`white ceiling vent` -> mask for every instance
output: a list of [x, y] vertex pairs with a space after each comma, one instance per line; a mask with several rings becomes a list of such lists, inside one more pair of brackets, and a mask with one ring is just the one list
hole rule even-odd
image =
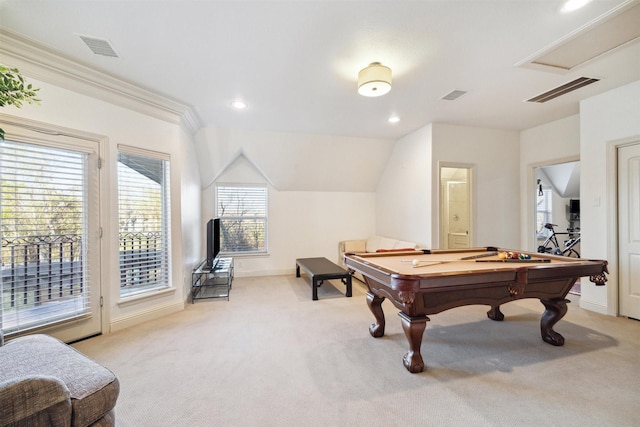
[[527, 102], [531, 102], [544, 103], [558, 97], [583, 87], [599, 81], [599, 79], [586, 77], [581, 77], [579, 78], [548, 91], [527, 100]]
[[108, 40], [89, 36], [78, 35], [91, 50], [94, 54], [111, 57], [118, 57], [115, 51], [110, 44]]
[[459, 90], [453, 90], [453, 91], [449, 93], [441, 98], [443, 100], [448, 100], [452, 101], [455, 100], [463, 95], [467, 93], [467, 91]]
[[628, 2], [621, 7], [617, 9], [551, 45], [515, 65], [547, 71], [567, 72], [600, 56], [628, 44], [640, 40], [640, 4], [631, 7]]

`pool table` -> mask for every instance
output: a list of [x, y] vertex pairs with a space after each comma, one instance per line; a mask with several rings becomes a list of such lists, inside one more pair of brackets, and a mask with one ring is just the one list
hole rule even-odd
[[[564, 337], [553, 330], [553, 326], [566, 314], [568, 301], [565, 297], [578, 278], [587, 276], [597, 285], [605, 285], [608, 261], [572, 258], [492, 247], [468, 249], [442, 250], [424, 250], [400, 252], [345, 254], [344, 261], [349, 271], [362, 273], [368, 288], [367, 303], [375, 319], [369, 330], [373, 337], [384, 336], [385, 319], [381, 304], [387, 298], [400, 310], [399, 314], [404, 331], [409, 343], [409, 350], [403, 358], [404, 366], [412, 373], [423, 372], [424, 364], [420, 351], [423, 334], [430, 315], [460, 306], [480, 304], [491, 306], [487, 314], [490, 319], [500, 321], [505, 319], [499, 305], [522, 298], [538, 298], [545, 307], [540, 324], [542, 339], [549, 344], [560, 346], [564, 344]], [[512, 259], [515, 254], [527, 259]]]

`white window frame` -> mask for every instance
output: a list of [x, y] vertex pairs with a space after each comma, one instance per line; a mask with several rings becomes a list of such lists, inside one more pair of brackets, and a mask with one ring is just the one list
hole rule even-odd
[[[553, 206], [553, 191], [551, 187], [543, 188], [542, 187], [543, 196], [537, 195], [536, 214], [536, 229], [538, 234], [538, 238], [545, 238], [546, 240], [548, 230], [544, 228], [544, 224], [552, 222]], [[544, 216], [542, 220], [538, 219], [540, 215]]]
[[[220, 218], [221, 238], [221, 254], [236, 255], [256, 255], [268, 253], [268, 187], [263, 184], [240, 184], [220, 183], [215, 185], [215, 216]], [[250, 221], [258, 222], [263, 224], [263, 228], [262, 249], [258, 243], [257, 248], [249, 248], [242, 250], [238, 248], [229, 248], [229, 243], [224, 240], [229, 222]], [[260, 199], [254, 201], [260, 202], [262, 212], [255, 211], [246, 215], [229, 214], [225, 212], [221, 204], [223, 200], [220, 192], [234, 191], [234, 189], [240, 192], [246, 191], [253, 192], [252, 196], [258, 196]], [[260, 198], [260, 193], [262, 193], [262, 197]], [[238, 210], [236, 205], [236, 211]]]
[[[171, 204], [170, 155], [123, 145], [118, 145], [117, 162], [118, 168], [122, 165], [121, 154], [127, 158], [135, 157], [148, 160], [162, 162], [163, 167], [158, 173], [157, 178], [161, 180], [159, 193], [161, 214], [160, 223], [152, 225], [153, 230], [139, 228], [126, 233], [132, 238], [127, 242], [122, 228], [121, 207], [120, 197], [123, 183], [119, 168], [117, 173], [118, 209], [118, 248], [120, 295], [121, 301], [138, 298], [142, 296], [165, 291], [172, 288], [171, 255], [172, 251], [171, 242]], [[159, 256], [149, 259], [149, 252], [157, 252], [156, 246], [148, 240], [143, 241], [142, 236], [150, 233], [160, 233]], [[142, 187], [137, 187], [132, 183], [128, 190], [140, 190], [140, 202], [136, 207], [141, 209], [144, 205], [145, 191]], [[140, 237], [136, 244], [136, 236]]]

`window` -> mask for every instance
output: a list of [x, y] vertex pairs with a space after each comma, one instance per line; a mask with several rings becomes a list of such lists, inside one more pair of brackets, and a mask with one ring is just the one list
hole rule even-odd
[[217, 216], [220, 217], [221, 239], [221, 252], [240, 254], [263, 253], [267, 252], [267, 186], [243, 186], [217, 185], [216, 190]]
[[[553, 196], [552, 189], [548, 188], [542, 190], [542, 195], [538, 194], [537, 199], [536, 215], [537, 215], [536, 222], [537, 220], [536, 229], [541, 238], [546, 231], [544, 224], [552, 222], [552, 194]], [[546, 234], [544, 236], [546, 239]]]
[[118, 160], [118, 199], [119, 235], [120, 295], [124, 297], [169, 287], [170, 245], [170, 182], [169, 178], [170, 164], [168, 157], [157, 153], [151, 153], [129, 148], [119, 147]]

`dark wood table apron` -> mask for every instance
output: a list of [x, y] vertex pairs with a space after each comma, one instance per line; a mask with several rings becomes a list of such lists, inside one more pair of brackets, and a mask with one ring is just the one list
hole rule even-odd
[[352, 281], [351, 274], [346, 270], [325, 258], [321, 257], [315, 258], [301, 258], [296, 260], [296, 277], [300, 277], [300, 267], [312, 278], [312, 300], [318, 300], [317, 288], [322, 284], [324, 280], [339, 279], [346, 285], [346, 297], [352, 297]]
[[[484, 248], [452, 250], [425, 250], [407, 255], [385, 254], [345, 254], [345, 263], [348, 269], [362, 273], [368, 288], [367, 303], [376, 320], [368, 330], [373, 337], [383, 337], [385, 328], [385, 319], [381, 304], [387, 297], [399, 311], [403, 328], [409, 343], [409, 350], [403, 359], [404, 366], [412, 373], [424, 371], [424, 364], [420, 351], [424, 331], [430, 315], [461, 306], [478, 304], [491, 306], [486, 315], [493, 320], [503, 320], [504, 316], [500, 309], [500, 305], [522, 298], [538, 298], [545, 307], [540, 323], [541, 336], [545, 342], [557, 346], [564, 345], [564, 337], [553, 330], [553, 326], [566, 314], [568, 301], [565, 297], [578, 278], [586, 276], [597, 285], [605, 285], [607, 269], [607, 260], [589, 260], [534, 253], [527, 253], [538, 260], [513, 260], [514, 264], [508, 264], [498, 258], [498, 248], [488, 247]], [[488, 259], [485, 255], [491, 255], [494, 259], [489, 263], [479, 262]], [[456, 258], [459, 261], [443, 261], [443, 257]], [[482, 265], [502, 266], [481, 269]], [[471, 255], [462, 260], [467, 251]], [[412, 267], [413, 261], [418, 261], [417, 266]]]

